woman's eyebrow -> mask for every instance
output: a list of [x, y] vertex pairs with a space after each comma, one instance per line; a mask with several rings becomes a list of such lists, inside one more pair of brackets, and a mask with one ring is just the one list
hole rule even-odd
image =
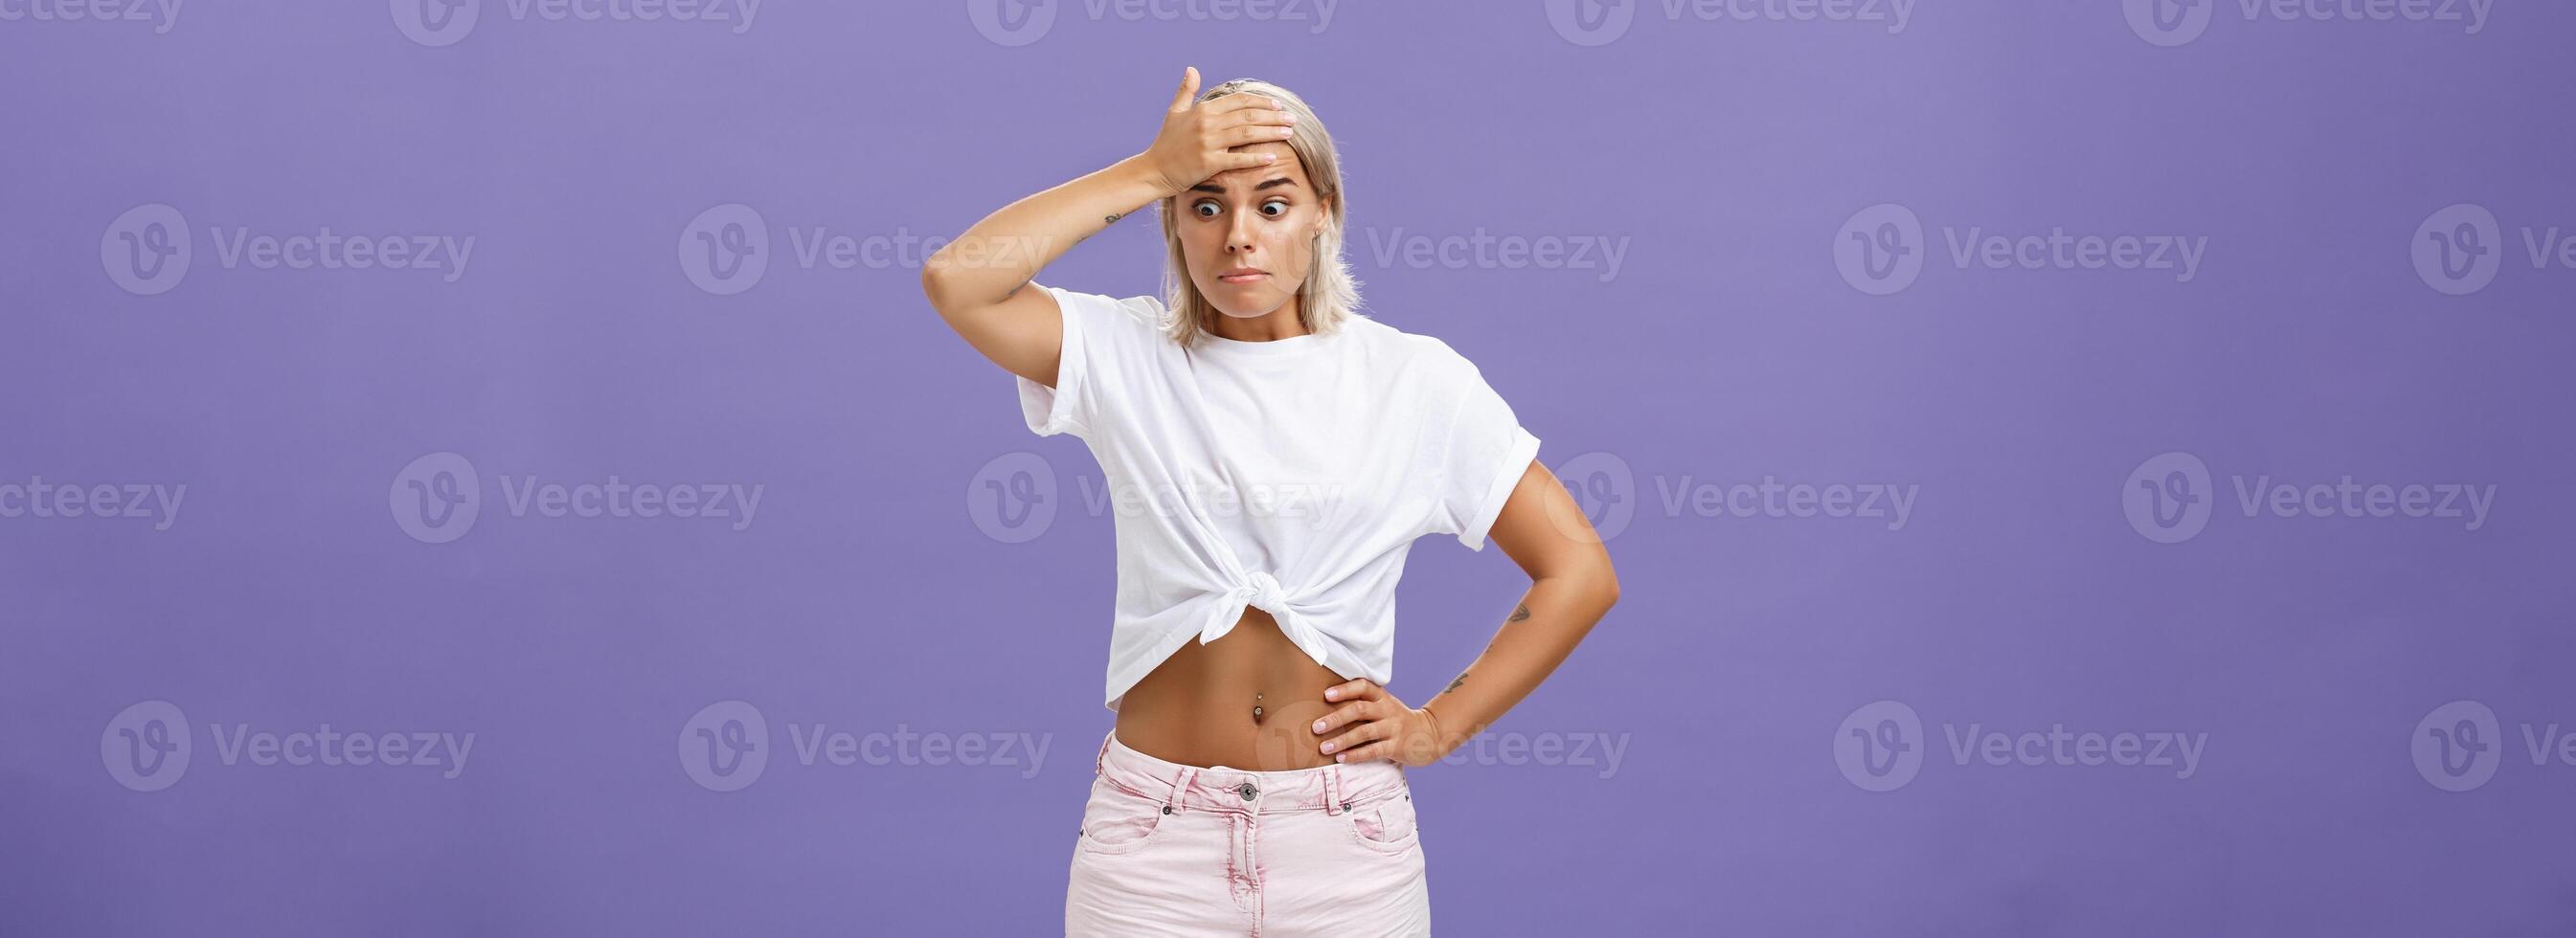
[[[1261, 183], [1253, 187], [1255, 192], [1283, 185], [1295, 185], [1295, 180], [1288, 177], [1279, 177]], [[1191, 191], [1205, 192], [1215, 194], [1224, 194], [1225, 189], [1213, 183], [1202, 183], [1192, 187]]]

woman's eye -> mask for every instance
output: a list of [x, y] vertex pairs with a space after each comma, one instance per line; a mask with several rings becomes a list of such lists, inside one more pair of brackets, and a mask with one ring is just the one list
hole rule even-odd
[[1264, 216], [1275, 218], [1285, 214], [1290, 208], [1285, 201], [1275, 201], [1262, 204]]
[[1194, 205], [1194, 210], [1199, 217], [1211, 217], [1216, 213], [1217, 207], [1213, 202], [1201, 202]]

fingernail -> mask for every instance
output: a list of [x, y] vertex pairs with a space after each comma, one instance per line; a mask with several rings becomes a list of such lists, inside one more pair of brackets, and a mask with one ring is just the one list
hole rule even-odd
[[1321, 733], [1325, 731], [1326, 727], [1326, 723], [1320, 720], [1314, 724], [1314, 732]]
[[1335, 755], [1335, 762], [1340, 763], [1345, 762], [1347, 754]]
[[1322, 752], [1328, 754], [1332, 752], [1334, 748], [1334, 744], [1327, 742], [1320, 746]]

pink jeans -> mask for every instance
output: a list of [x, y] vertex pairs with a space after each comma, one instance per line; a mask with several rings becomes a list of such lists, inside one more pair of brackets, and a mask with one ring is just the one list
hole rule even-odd
[[1103, 742], [1071, 866], [1065, 918], [1068, 936], [1409, 936], [1430, 934], [1427, 881], [1414, 808], [1403, 766], [1385, 760], [1279, 772], [1181, 765], [1144, 754], [1117, 741], [1114, 731]]

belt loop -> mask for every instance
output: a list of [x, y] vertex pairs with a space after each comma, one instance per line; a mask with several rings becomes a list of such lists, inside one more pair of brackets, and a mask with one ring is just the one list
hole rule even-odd
[[1106, 753], [1109, 749], [1114, 739], [1114, 729], [1104, 735], [1104, 739], [1095, 758], [1095, 775], [1102, 774]]
[[1177, 775], [1165, 805], [1165, 813], [1175, 813], [1184, 809], [1184, 794], [1200, 770], [1196, 767], [1185, 767]]
[[1343, 790], [1342, 765], [1337, 763], [1327, 767], [1327, 772], [1324, 779], [1324, 790], [1325, 810], [1328, 816], [1340, 814], [1340, 804]]

